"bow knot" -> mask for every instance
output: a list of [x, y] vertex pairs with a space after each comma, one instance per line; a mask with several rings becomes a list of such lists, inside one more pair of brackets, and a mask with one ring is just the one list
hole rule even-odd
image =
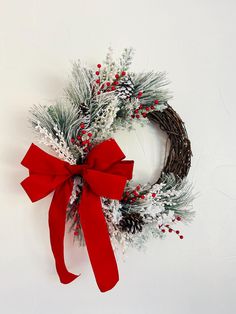
[[66, 167], [71, 175], [73, 176], [76, 175], [83, 176], [83, 175], [86, 171], [88, 167], [86, 164], [73, 165], [67, 164], [67, 167]]
[[111, 139], [103, 142], [92, 149], [88, 155], [84, 164], [76, 165], [72, 165], [48, 154], [32, 143], [21, 164], [29, 169], [29, 175], [21, 184], [32, 201], [36, 201], [55, 191], [49, 211], [49, 224], [51, 245], [55, 260], [56, 267], [61, 283], [68, 283], [74, 280], [78, 276], [69, 272], [66, 267], [64, 259], [64, 239], [66, 215], [66, 211], [73, 186], [73, 176], [77, 175], [82, 176], [85, 183], [82, 190], [78, 211], [86, 245], [96, 280], [101, 291], [106, 291], [110, 289], [117, 283], [119, 276], [116, 262], [113, 250], [111, 244], [105, 218], [102, 211], [100, 197], [121, 200], [126, 181], [132, 179], [133, 161], [123, 161], [125, 156], [115, 141]]

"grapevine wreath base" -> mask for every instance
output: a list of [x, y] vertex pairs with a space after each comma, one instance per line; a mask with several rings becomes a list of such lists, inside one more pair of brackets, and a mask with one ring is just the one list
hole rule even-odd
[[[133, 49], [125, 49], [118, 62], [114, 61], [110, 49], [103, 64], [98, 64], [96, 71], [84, 66], [79, 62], [74, 64], [71, 80], [65, 92], [65, 97], [55, 104], [47, 106], [37, 105], [32, 108], [30, 120], [39, 138], [40, 142], [50, 147], [55, 156], [49, 155], [34, 144], [32, 144], [21, 164], [29, 169], [30, 175], [21, 183], [33, 202], [55, 190], [49, 213], [50, 240], [58, 274], [62, 283], [69, 283], [77, 277], [69, 272], [65, 267], [63, 242], [65, 229], [65, 219], [70, 223], [70, 229], [81, 245], [86, 244], [96, 280], [101, 291], [106, 291], [112, 288], [118, 280], [118, 272], [113, 250], [118, 244], [125, 248], [129, 246], [143, 247], [145, 242], [151, 237], [163, 237], [168, 233], [175, 233], [179, 238], [184, 239], [178, 228], [178, 222], [189, 222], [194, 215], [190, 205], [193, 199], [191, 186], [186, 179], [191, 163], [191, 147], [183, 121], [167, 102], [170, 96], [166, 86], [168, 82], [164, 73], [158, 72], [134, 73], [129, 70], [133, 54]], [[135, 185], [130, 181], [132, 177], [133, 161], [123, 161], [125, 156], [111, 136], [118, 130], [124, 129], [129, 130], [135, 127], [135, 121], [143, 126], [151, 122], [157, 124], [168, 135], [169, 147], [167, 156], [161, 175], [154, 184]]]

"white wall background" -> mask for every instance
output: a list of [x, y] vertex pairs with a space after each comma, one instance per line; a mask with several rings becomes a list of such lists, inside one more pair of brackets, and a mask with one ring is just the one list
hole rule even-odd
[[[72, 314], [76, 313], [131, 314], [183, 314], [236, 313], [235, 289], [236, 285], [236, 151], [235, 142], [236, 128], [235, 124], [236, 22], [236, 2], [228, 0], [158, 0], [134, 1], [28, 0], [0, 0], [0, 138], [1, 142], [0, 231], [0, 313], [9, 314]], [[90, 64], [96, 64], [102, 60], [110, 44], [119, 53], [124, 47], [132, 46], [137, 50], [133, 69], [138, 71], [147, 69], [166, 70], [172, 83], [170, 87], [175, 97], [170, 102], [184, 120], [192, 141], [194, 156], [190, 177], [200, 194], [194, 204], [197, 214], [195, 221], [190, 227], [182, 227], [186, 239], [182, 241], [171, 235], [164, 241], [151, 241], [146, 252], [129, 251], [124, 262], [119, 257], [120, 283], [111, 291], [102, 295], [98, 290], [85, 252], [77, 249], [67, 240], [67, 261], [71, 270], [82, 273], [81, 277], [70, 285], [64, 286], [58, 283], [48, 238], [47, 215], [50, 197], [32, 205], [18, 183], [26, 176], [26, 171], [19, 164], [33, 138], [27, 123], [28, 110], [33, 103], [48, 103], [61, 96], [70, 70], [71, 61], [80, 58]], [[118, 135], [119, 142], [129, 158], [134, 158], [136, 162], [135, 177], [143, 181], [152, 179], [158, 168], [163, 149], [163, 139], [150, 128], [130, 134]]]

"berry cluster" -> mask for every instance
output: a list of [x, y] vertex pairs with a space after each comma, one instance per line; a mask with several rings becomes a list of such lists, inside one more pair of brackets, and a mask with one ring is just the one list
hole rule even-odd
[[91, 145], [92, 145], [91, 142], [92, 133], [87, 131], [84, 129], [85, 127], [84, 123], [81, 123], [80, 126], [80, 130], [81, 128], [80, 134], [75, 138], [71, 138], [71, 143], [78, 146], [82, 148], [85, 153], [87, 153], [88, 152]]
[[[141, 185], [137, 185], [134, 190], [130, 191], [126, 191], [124, 197], [123, 196], [123, 201], [127, 203], [134, 203], [139, 199], [145, 199], [145, 197], [148, 197], [144, 194], [146, 193], [140, 192], [141, 187], [139, 186]], [[153, 198], [157, 195], [154, 193], [152, 193], [152, 196]]]
[[97, 64], [97, 66], [98, 70], [95, 73], [98, 78], [95, 83], [99, 85], [99, 89], [97, 92], [98, 95], [102, 93], [100, 92], [106, 92], [115, 91], [117, 86], [119, 83], [120, 79], [126, 75], [126, 72], [122, 70], [120, 74], [116, 73], [111, 81], [106, 81], [104, 82], [102, 81], [101, 72], [102, 65], [101, 64]]
[[[171, 227], [169, 227], [171, 226], [167, 224], [165, 225], [160, 225], [159, 228], [161, 229], [162, 233], [165, 233], [167, 230], [169, 233], [173, 233], [172, 232], [178, 235], [180, 239], [183, 239], [184, 237], [185, 236], [181, 235], [179, 230], [175, 230]], [[181, 221], [181, 217], [178, 216], [173, 219], [172, 220], [173, 223], [177, 221], [177, 222]]]
[[[131, 118], [135, 118], [140, 119], [141, 117], [146, 118], [148, 113], [153, 111], [156, 110], [156, 107], [159, 103], [160, 102], [156, 99], [152, 105], [148, 106], [144, 106], [141, 104], [140, 103], [139, 107], [134, 110], [134, 114], [131, 115]], [[142, 92], [139, 92], [137, 98], [140, 98], [142, 96]]]

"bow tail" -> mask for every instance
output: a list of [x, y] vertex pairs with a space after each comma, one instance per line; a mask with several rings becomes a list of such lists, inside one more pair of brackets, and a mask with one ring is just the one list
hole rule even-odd
[[60, 279], [61, 283], [66, 284], [71, 282], [79, 276], [75, 275], [69, 272], [66, 267], [64, 257], [64, 240], [66, 217], [66, 211], [69, 200], [71, 193], [71, 188], [72, 190], [71, 184], [69, 180], [61, 185], [55, 190], [53, 198], [50, 206], [49, 213], [49, 222], [50, 236], [51, 246], [55, 261], [57, 272]]
[[106, 221], [102, 209], [101, 204], [100, 197], [93, 193], [85, 183], [83, 187], [83, 190], [79, 207], [79, 211], [80, 219], [88, 252], [91, 263], [96, 280], [99, 288], [101, 292], [107, 291], [113, 288], [118, 281], [119, 277], [118, 270], [108, 231]]

